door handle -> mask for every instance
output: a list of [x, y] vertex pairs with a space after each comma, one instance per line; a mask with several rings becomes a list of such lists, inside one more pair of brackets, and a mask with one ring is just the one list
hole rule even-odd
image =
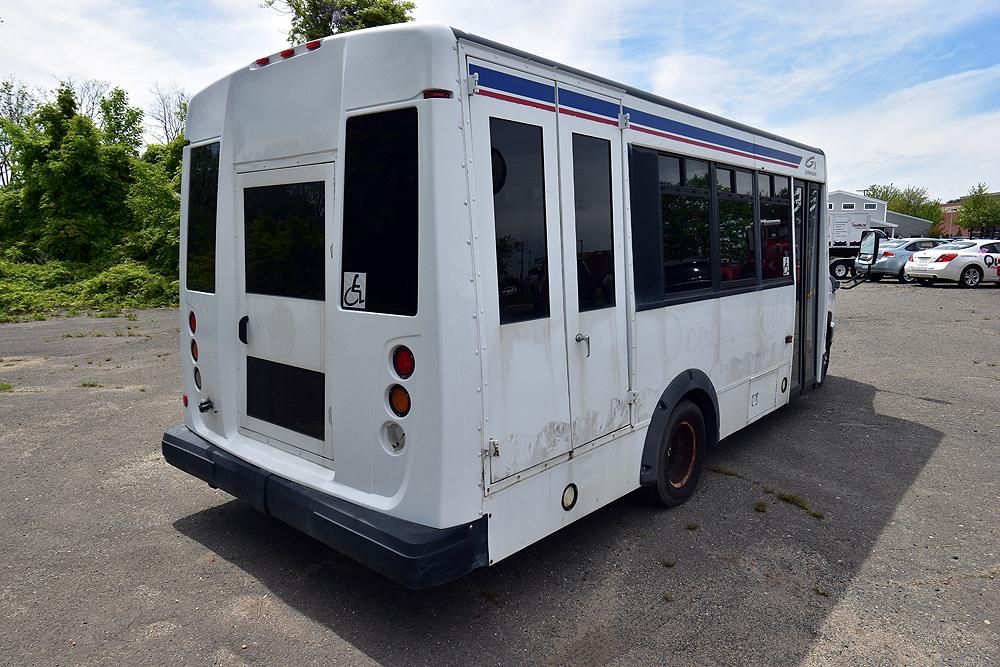
[[589, 335], [578, 333], [575, 337], [576, 342], [586, 342], [586, 356], [588, 359], [591, 355], [591, 343]]
[[244, 344], [248, 344], [248, 325], [249, 317], [245, 315], [239, 320], [238, 327], [238, 337], [240, 341]]

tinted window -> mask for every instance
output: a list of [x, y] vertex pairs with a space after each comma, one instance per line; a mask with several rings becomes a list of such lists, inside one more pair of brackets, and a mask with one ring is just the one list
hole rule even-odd
[[349, 118], [346, 125], [342, 266], [343, 280], [341, 302], [344, 307], [382, 313], [413, 316], [417, 313], [418, 245], [418, 144], [417, 111], [414, 107]]
[[[723, 191], [720, 186], [718, 194], [719, 228], [719, 243], [721, 280], [724, 285], [733, 281], [756, 279], [755, 250], [753, 245], [754, 231], [753, 202], [752, 192], [748, 194]], [[716, 173], [724, 172], [735, 175], [737, 182], [753, 183], [750, 172], [724, 170], [716, 168]]]
[[325, 299], [325, 238], [324, 234], [325, 206], [324, 182], [292, 183], [244, 189], [245, 255], [246, 291], [250, 293], [318, 300]]
[[970, 241], [963, 242], [959, 241], [960, 242], [952, 242], [937, 246], [937, 249], [942, 250], [954, 250], [963, 249], [971, 247], [975, 245], [975, 243]]
[[728, 169], [720, 168], [716, 168], [716, 187], [719, 192], [734, 192], [733, 181], [733, 171]]
[[663, 281], [664, 295], [687, 290], [711, 287], [710, 191], [707, 162], [685, 159], [681, 160], [684, 175], [685, 187], [660, 186], [660, 205], [662, 225], [663, 267]]
[[791, 203], [789, 194], [787, 177], [758, 174], [758, 183], [762, 186], [759, 196], [759, 204], [761, 231], [761, 275], [764, 280], [789, 277], [791, 273]]
[[658, 157], [659, 180], [661, 185], [670, 186], [680, 186], [682, 183], [681, 168], [681, 160], [678, 158], [662, 155]]
[[576, 232], [578, 296], [579, 311], [585, 311], [614, 306], [615, 300], [613, 238], [613, 220], [611, 190], [611, 146], [609, 141], [584, 135], [573, 134], [574, 207]]
[[215, 292], [216, 225], [218, 192], [220, 143], [216, 142], [190, 149], [190, 158], [187, 219], [186, 287], [189, 291]]
[[[909, 251], [913, 252], [930, 247], [930, 246], [919, 242], [909, 244], [905, 249]], [[885, 248], [890, 248], [898, 246], [898, 244], [884, 243], [879, 246]]]
[[[495, 189], [494, 206], [500, 323], [504, 324], [540, 318], [549, 317], [549, 282], [548, 278], [542, 128], [535, 126], [491, 117], [490, 127]], [[497, 179], [497, 169], [503, 169], [504, 178]]]
[[751, 172], [737, 171], [735, 173], [736, 192], [739, 194], [751, 196], [753, 195], [753, 178]]
[[251, 416], [318, 439], [324, 439], [325, 393], [325, 382], [323, 373], [291, 366], [247, 355], [247, 414]]
[[[661, 227], [659, 163], [664, 157], [653, 151], [632, 146], [629, 156], [630, 214], [635, 298], [638, 306], [664, 301], [663, 282], [662, 233]], [[679, 159], [669, 158], [677, 161], [679, 174]]]

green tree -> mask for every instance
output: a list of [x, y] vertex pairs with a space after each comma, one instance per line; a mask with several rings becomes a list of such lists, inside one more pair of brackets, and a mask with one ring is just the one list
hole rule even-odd
[[415, 8], [415, 3], [408, 0], [264, 0], [263, 6], [291, 15], [291, 28], [288, 34], [288, 41], [293, 45], [335, 34], [373, 27], [412, 21], [410, 14]]
[[982, 230], [990, 234], [1000, 228], [1000, 197], [990, 195], [986, 183], [980, 183], [971, 188], [968, 195], [962, 198], [961, 207], [955, 223], [960, 227], [969, 231]]
[[874, 184], [865, 189], [864, 194], [869, 197], [885, 201], [890, 211], [912, 216], [938, 223], [944, 218], [940, 208], [940, 201], [931, 199], [928, 194], [927, 189], [915, 186], [910, 186], [902, 189], [891, 183], [887, 185]]
[[[25, 85], [13, 77], [0, 81], [0, 121], [6, 121], [21, 129], [26, 126], [28, 119], [38, 103], [37, 96]], [[9, 133], [4, 129], [4, 125], [0, 122], [0, 188], [10, 184], [14, 167], [11, 141]]]
[[125, 148], [133, 155], [137, 155], [142, 142], [143, 122], [143, 111], [136, 107], [129, 106], [127, 92], [116, 86], [109, 94], [100, 101], [101, 128], [104, 142], [108, 144], [117, 144]]

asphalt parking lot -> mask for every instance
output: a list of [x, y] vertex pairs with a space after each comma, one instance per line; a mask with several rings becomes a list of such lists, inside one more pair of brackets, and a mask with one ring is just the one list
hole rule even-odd
[[[487, 570], [430, 591], [410, 592], [162, 462], [160, 433], [181, 420], [176, 311], [144, 311], [135, 320], [72, 318], [0, 326], [0, 382], [12, 386], [0, 395], [0, 450], [3, 456], [0, 604], [0, 664], [12, 665], [223, 664], [409, 664], [983, 665], [1000, 663], [1000, 288], [922, 287], [881, 283], [838, 292], [839, 323], [828, 381], [822, 388], [721, 443], [692, 502], [670, 511], [654, 510], [636, 496], [628, 496]], [[776, 494], [796, 494], [814, 513], [780, 500]]]

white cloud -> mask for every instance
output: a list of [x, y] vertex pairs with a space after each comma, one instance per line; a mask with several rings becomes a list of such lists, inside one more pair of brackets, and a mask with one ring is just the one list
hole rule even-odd
[[915, 185], [928, 188], [932, 196], [945, 200], [964, 194], [979, 181], [985, 181], [995, 190], [1000, 188], [1000, 108], [970, 111], [981, 107], [983, 96], [1000, 90], [1000, 63], [988, 68], [959, 73], [923, 83], [847, 109], [829, 105], [827, 111], [777, 129], [781, 134], [794, 137], [824, 149], [827, 155], [831, 187], [852, 191], [877, 183], [894, 182], [900, 186]]
[[[829, 154], [831, 184], [848, 190], [878, 182], [927, 185], [940, 198], [961, 194], [980, 179], [1000, 189], [1000, 173], [993, 147], [1000, 145], [998, 108], [970, 112], [983, 106], [982, 95], [1000, 90], [996, 67], [928, 79], [928, 74], [905, 64], [912, 53], [947, 49], [960, 27], [998, 21], [996, 0], [864, 0], [796, 5], [735, 0], [663, 2], [651, 0], [573, 0], [482, 2], [451, 0], [417, 0], [416, 18], [439, 21], [571, 65], [823, 147]], [[135, 104], [147, 107], [152, 81], [174, 82], [191, 92], [285, 44], [288, 17], [258, 7], [258, 0], [127, 2], [120, 0], [8, 0], [0, 11], [0, 78], [11, 75], [51, 89], [59, 77], [98, 78], [126, 88]], [[901, 90], [876, 91], [867, 98], [857, 94], [857, 85], [885, 75], [889, 69], [900, 74], [890, 82]]]

